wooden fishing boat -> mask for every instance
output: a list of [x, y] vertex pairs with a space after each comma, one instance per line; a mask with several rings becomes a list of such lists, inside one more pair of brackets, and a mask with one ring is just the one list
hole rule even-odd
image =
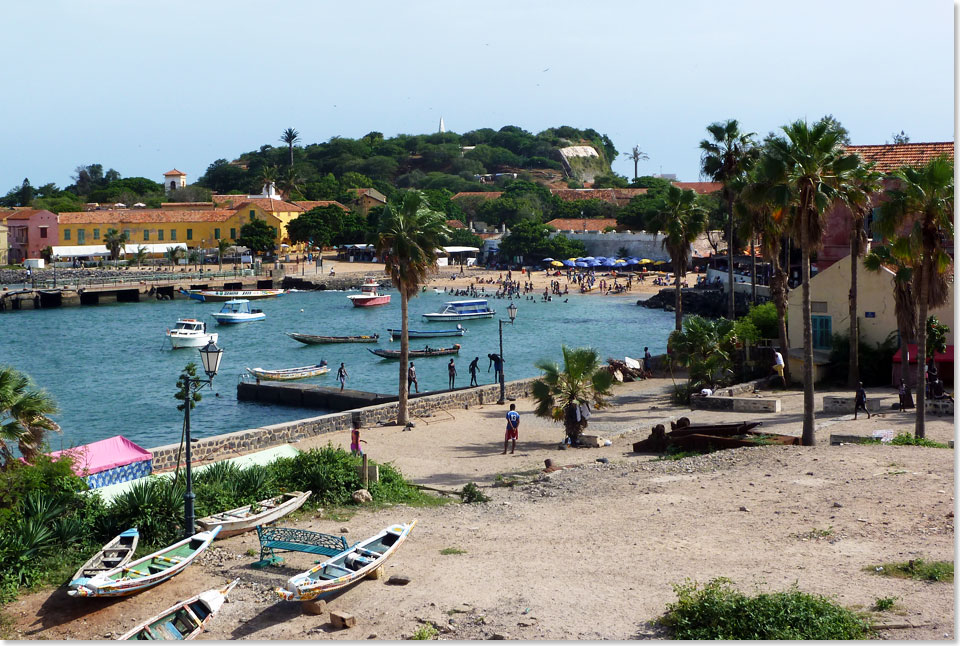
[[[452, 329], [438, 330], [429, 331], [413, 330], [408, 329], [408, 339], [419, 338], [446, 337], [459, 336], [463, 336], [467, 330], [460, 324], [457, 324], [456, 328]], [[401, 338], [402, 330], [398, 328], [388, 328], [387, 330], [392, 340]]]
[[100, 573], [114, 568], [121, 567], [130, 561], [136, 550], [139, 539], [139, 534], [136, 527], [123, 532], [107, 543], [82, 566], [78, 570], [71, 579], [71, 586], [75, 580], [83, 578], [89, 579]]
[[[431, 348], [428, 346], [421, 350], [409, 350], [409, 358], [415, 358], [428, 357], [458, 354], [460, 349], [460, 344], [455, 344], [449, 348]], [[400, 359], [400, 350], [375, 349], [369, 351], [381, 357], [391, 359]]]
[[322, 375], [329, 372], [329, 368], [325, 361], [318, 364], [293, 368], [272, 370], [260, 368], [246, 368], [247, 372], [253, 375], [258, 379], [283, 381], [307, 378]]
[[223, 588], [207, 590], [189, 599], [176, 604], [144, 622], [117, 638], [117, 640], [192, 640], [204, 630], [227, 599], [227, 596], [240, 579], [236, 578]]
[[110, 597], [130, 595], [154, 586], [167, 580], [180, 573], [196, 559], [212, 542], [220, 530], [219, 525], [213, 529], [193, 535], [163, 549], [125, 565], [102, 572], [91, 578], [81, 578], [72, 582], [68, 595], [75, 597]]
[[277, 520], [301, 507], [313, 492], [311, 491], [302, 492], [296, 491], [286, 493], [276, 497], [264, 500], [254, 504], [241, 507], [202, 518], [197, 520], [197, 524], [205, 530], [209, 530], [220, 524], [221, 528], [217, 538], [225, 538], [255, 529], [259, 525], [263, 525]]
[[379, 334], [367, 335], [341, 336], [329, 336], [313, 335], [298, 333], [285, 333], [290, 337], [302, 343], [307, 344], [347, 343], [377, 343], [379, 338]]
[[373, 536], [324, 561], [313, 568], [290, 578], [284, 587], [277, 588], [276, 592], [281, 599], [290, 601], [299, 600], [311, 600], [322, 594], [347, 586], [362, 579], [383, 565], [397, 550], [409, 535], [417, 521], [415, 520], [408, 524], [398, 524], [390, 526]]
[[188, 290], [181, 288], [180, 293], [190, 298], [203, 302], [220, 302], [239, 299], [253, 300], [276, 297], [284, 294], [286, 290], [280, 289], [248, 290]]

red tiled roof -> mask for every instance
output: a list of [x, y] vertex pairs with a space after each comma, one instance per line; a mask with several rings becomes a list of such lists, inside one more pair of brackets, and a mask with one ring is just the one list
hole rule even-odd
[[594, 199], [601, 200], [619, 206], [625, 206], [634, 196], [645, 194], [648, 189], [644, 188], [628, 188], [624, 189], [614, 188], [586, 189], [563, 189], [551, 188], [550, 192], [565, 201], [589, 200]]
[[181, 210], [190, 209], [213, 209], [216, 205], [212, 202], [174, 202], [172, 203], [161, 203], [160, 208], [165, 209]]
[[187, 174], [180, 171], [175, 168], [170, 171], [164, 173], [163, 175], [166, 176], [184, 176]]
[[386, 204], [386, 197], [380, 192], [372, 188], [352, 188], [347, 191], [356, 194], [358, 198], [366, 196]]
[[297, 201], [293, 203], [307, 211], [315, 208], [327, 206], [336, 206], [346, 211], [350, 211], [347, 207], [337, 201], [331, 200], [321, 200], [317, 201]]
[[465, 229], [466, 225], [459, 220], [455, 219], [451, 219], [446, 221], [447, 226], [454, 229]]
[[452, 196], [450, 200], [456, 200], [463, 197], [472, 197], [474, 196], [486, 199], [498, 199], [504, 192], [492, 191], [478, 191], [476, 192], [460, 192]]
[[12, 214], [7, 217], [7, 220], [26, 220], [39, 213], [52, 213], [46, 210], [28, 209], [17, 209]]
[[557, 218], [545, 223], [548, 225], [560, 231], [567, 231], [571, 230], [576, 231], [585, 231], [601, 232], [607, 228], [612, 227], [616, 228], [617, 224], [616, 219], [610, 218], [587, 219], [573, 218], [567, 219]]
[[845, 152], [858, 154], [866, 161], [876, 162], [876, 170], [883, 172], [891, 172], [907, 165], [922, 165], [939, 156], [945, 154], [954, 159], [954, 142], [923, 142], [917, 143], [874, 145], [844, 146]]
[[244, 198], [230, 208], [238, 210], [248, 205], [252, 204], [259, 207], [266, 212], [275, 212], [304, 211], [304, 209], [298, 205], [271, 198], [252, 198], [240, 196]]
[[670, 184], [684, 190], [692, 190], [697, 193], [703, 195], [714, 193], [720, 191], [723, 187], [722, 183], [718, 182], [683, 182], [675, 181]]
[[130, 210], [107, 210], [59, 213], [59, 224], [119, 224], [128, 223], [132, 224], [162, 222], [214, 222], [227, 220], [235, 215], [235, 210], [220, 209], [203, 211], [197, 210], [145, 209]]

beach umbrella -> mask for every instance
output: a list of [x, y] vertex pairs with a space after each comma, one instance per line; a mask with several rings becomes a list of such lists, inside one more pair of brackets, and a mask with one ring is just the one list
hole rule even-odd
[[543, 259], [542, 262], [546, 263], [550, 263], [554, 262], [554, 259], [549, 257]]
[[627, 259], [620, 258], [620, 259], [613, 260], [615, 264], [628, 264], [627, 261]]
[[612, 260], [608, 259], [601, 263], [604, 267], [616, 267], [617, 263]]
[[581, 260], [587, 261], [593, 260], [597, 259], [591, 256], [587, 256], [589, 257], [585, 257]]
[[576, 262], [575, 265], [577, 267], [585, 268], [589, 266], [588, 265], [586, 262]]
[[550, 264], [555, 267], [560, 267], [564, 266], [564, 263], [561, 261], [554, 261], [550, 263]]
[[649, 264], [654, 262], [650, 259], [646, 258], [639, 260], [639, 264]]
[[568, 267], [572, 267], [577, 266], [575, 262], [571, 260], [565, 260], [561, 262], [562, 265]]

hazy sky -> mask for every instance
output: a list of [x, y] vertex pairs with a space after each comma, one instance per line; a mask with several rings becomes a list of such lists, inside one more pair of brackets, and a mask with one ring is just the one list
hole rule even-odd
[[[954, 92], [953, 4], [947, 0], [869, 0], [606, 2], [304, 1], [251, 2], [242, 0], [159, 3], [99, 0], [72, 1], [6, 0], [0, 53], [5, 60], [0, 194], [28, 177], [35, 186], [52, 181], [64, 187], [79, 164], [100, 163], [127, 176], [144, 176], [159, 181], [163, 172], [176, 166], [195, 181], [216, 158], [230, 159], [266, 144], [278, 145], [283, 128], [296, 127], [305, 143], [323, 142], [334, 136], [359, 137], [370, 131], [416, 134], [436, 131], [442, 114], [449, 132], [516, 125], [534, 133], [551, 126], [591, 127], [609, 136], [622, 154], [637, 143], [649, 156], [639, 173], [673, 172], [686, 181], [699, 179], [699, 143], [709, 122], [732, 118], [762, 136], [791, 120], [832, 114], [848, 128], [854, 144], [882, 144], [903, 129], [914, 142], [953, 140]], [[633, 163], [621, 155], [613, 169], [632, 178]]]

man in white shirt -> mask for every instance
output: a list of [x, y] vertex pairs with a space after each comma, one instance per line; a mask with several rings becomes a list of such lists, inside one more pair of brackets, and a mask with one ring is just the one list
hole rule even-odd
[[773, 368], [780, 378], [784, 389], [786, 389], [786, 383], [784, 375], [784, 360], [781, 353], [779, 348], [774, 349], [774, 355], [775, 363]]

